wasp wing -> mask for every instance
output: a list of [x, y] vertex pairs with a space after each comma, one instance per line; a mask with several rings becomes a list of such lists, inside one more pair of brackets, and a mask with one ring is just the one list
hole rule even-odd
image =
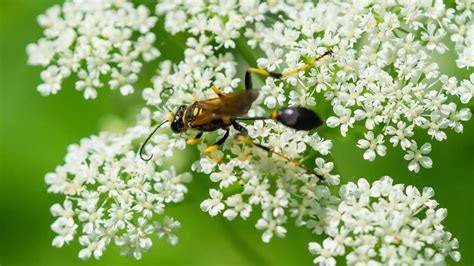
[[258, 92], [251, 90], [247, 90], [247, 91], [228, 94], [224, 95], [220, 97], [196, 102], [196, 106], [202, 110], [201, 114], [195, 118], [191, 125], [196, 126], [206, 124], [214, 120], [220, 119], [224, 117], [231, 118], [241, 116], [248, 112], [253, 102], [258, 96]]

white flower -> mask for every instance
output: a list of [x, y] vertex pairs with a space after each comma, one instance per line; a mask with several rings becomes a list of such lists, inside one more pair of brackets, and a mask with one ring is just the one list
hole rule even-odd
[[52, 206], [51, 205], [50, 211], [54, 217], [60, 217], [67, 220], [73, 220], [74, 212], [72, 204], [73, 203], [69, 200], [65, 200], [62, 207], [61, 205], [57, 203]]
[[56, 247], [61, 247], [65, 244], [64, 243], [68, 244], [71, 240], [72, 241], [76, 232], [78, 225], [74, 223], [75, 222], [71, 219], [65, 219], [61, 217], [62, 218], [58, 218], [51, 226], [51, 229], [57, 234], [58, 234], [53, 240], [52, 245]]
[[[147, 62], [152, 60], [160, 56], [160, 53], [158, 49], [153, 46], [154, 43], [156, 39], [156, 36], [152, 33], [148, 33], [144, 36], [142, 36], [137, 39], [136, 47], [135, 48], [138, 52], [138, 53], [142, 54], [143, 59]], [[141, 8], [146, 8], [142, 6], [141, 6]]]
[[459, 89], [460, 99], [463, 104], [469, 103], [474, 94], [474, 73], [470, 75], [470, 80], [464, 80], [461, 82], [461, 86]]
[[405, 150], [411, 146], [411, 142], [408, 137], [412, 137], [414, 135], [412, 126], [407, 127], [405, 122], [401, 121], [397, 123], [397, 127], [396, 128], [392, 126], [388, 126], [386, 130], [386, 133], [390, 135], [394, 135], [390, 138], [390, 141], [393, 145], [395, 148], [399, 143], [403, 150]]
[[266, 51], [267, 57], [258, 59], [257, 62], [259, 68], [267, 69], [269, 71], [275, 71], [278, 66], [284, 61], [281, 59], [284, 52], [282, 49], [277, 49], [275, 50], [270, 50]]
[[249, 217], [252, 210], [252, 208], [250, 204], [246, 204], [243, 200], [241, 195], [240, 194], [236, 194], [232, 196], [227, 198], [225, 202], [228, 207], [224, 212], [223, 215], [225, 217], [229, 220], [233, 220], [239, 214], [241, 218], [245, 220]]
[[474, 66], [474, 55], [473, 51], [474, 45], [474, 41], [472, 41], [474, 36], [474, 25], [472, 22], [473, 13], [472, 10], [472, 4], [468, 2], [462, 1], [456, 1], [456, 5], [455, 10], [451, 9], [449, 10], [452, 15], [454, 13], [453, 19], [453, 23], [448, 26], [450, 31], [452, 32], [451, 39], [455, 44], [455, 49], [459, 58], [456, 61], [458, 67], [462, 68], [466, 67], [468, 68]]
[[278, 237], [284, 237], [287, 231], [282, 225], [286, 222], [285, 220], [280, 217], [279, 218], [275, 218], [268, 212], [263, 212], [263, 216], [257, 221], [256, 228], [260, 230], [264, 230], [264, 233], [262, 235], [262, 241], [265, 243], [269, 243], [274, 234]]
[[367, 149], [364, 153], [363, 157], [367, 160], [372, 161], [374, 160], [377, 154], [380, 156], [385, 156], [386, 152], [386, 147], [383, 145], [384, 141], [384, 137], [382, 134], [378, 135], [375, 139], [373, 131], [370, 131], [364, 134], [366, 139], [360, 139], [358, 142], [357, 146], [362, 149]]
[[335, 185], [339, 184], [340, 175], [332, 175], [331, 172], [333, 171], [334, 167], [334, 163], [332, 162], [327, 162], [322, 158], [318, 157], [315, 161], [316, 167], [315, 169], [316, 173], [324, 178], [324, 180], [330, 184]]
[[443, 53], [447, 50], [447, 46], [444, 43], [440, 42], [446, 34], [446, 31], [442, 28], [437, 28], [437, 27], [434, 23], [430, 23], [429, 25], [428, 23], [428, 30], [427, 32], [423, 32], [421, 38], [422, 40], [428, 42], [427, 47], [428, 50], [435, 50], [435, 48], [438, 53]]
[[126, 72], [129, 70], [122, 70], [122, 72], [120, 72], [117, 68], [113, 68], [112, 71], [112, 76], [111, 74], [112, 79], [109, 82], [111, 89], [119, 89], [122, 95], [126, 95], [130, 94], [134, 92], [134, 88], [131, 84], [135, 83], [138, 77], [135, 73], [131, 72]]
[[163, 238], [167, 238], [168, 242], [172, 245], [176, 245], [178, 241], [178, 237], [176, 236], [174, 231], [180, 228], [181, 225], [179, 221], [174, 220], [172, 217], [167, 216], [165, 217], [164, 218], [163, 223], [155, 222], [155, 229], [157, 234], [160, 239]]
[[62, 79], [65, 77], [61, 74], [61, 70], [56, 66], [49, 66], [47, 69], [42, 71], [41, 74], [41, 78], [43, 82], [43, 83], [38, 86], [37, 89], [42, 95], [46, 95], [55, 94], [60, 90]]
[[210, 189], [209, 194], [210, 192], [211, 199], [207, 199], [203, 201], [200, 205], [202, 211], [207, 212], [212, 216], [215, 216], [222, 211], [225, 207], [225, 205], [221, 202], [222, 200], [223, 194], [219, 191], [214, 189]]
[[420, 165], [425, 168], [431, 168], [432, 166], [432, 161], [430, 157], [424, 155], [430, 154], [431, 150], [431, 145], [430, 143], [426, 143], [422, 145], [420, 149], [419, 150], [415, 141], [413, 141], [410, 147], [410, 149], [404, 157], [404, 159], [410, 161], [409, 166], [408, 165], [409, 170], [418, 173], [420, 169]]
[[95, 206], [91, 204], [86, 207], [87, 209], [84, 211], [81, 210], [78, 216], [79, 220], [83, 222], [86, 222], [83, 227], [83, 232], [87, 234], [92, 234], [92, 233], [96, 228], [100, 227], [100, 223], [102, 222], [103, 210], [103, 208], [96, 209], [96, 206]]
[[309, 251], [314, 255], [320, 255], [314, 259], [312, 263], [326, 266], [332, 266], [336, 265], [336, 261], [334, 258], [335, 255], [339, 255], [335, 252], [336, 242], [330, 239], [325, 239], [323, 242], [323, 246], [322, 246], [316, 242], [313, 242], [309, 243]]
[[262, 204], [262, 208], [265, 210], [271, 211], [272, 215], [276, 217], [284, 216], [284, 210], [288, 205], [288, 196], [286, 191], [282, 189], [278, 189], [275, 194], [275, 195], [268, 194], [264, 195]]
[[214, 182], [220, 182], [219, 185], [220, 188], [225, 188], [231, 185], [237, 181], [237, 178], [234, 173], [234, 166], [231, 164], [221, 164], [220, 163], [219, 168], [220, 171], [212, 173], [211, 172], [210, 179]]
[[88, 72], [82, 69], [77, 74], [80, 79], [80, 80], [75, 83], [76, 89], [82, 91], [84, 91], [84, 98], [89, 99], [93, 99], [97, 97], [97, 93], [96, 88], [99, 88], [103, 86], [99, 79], [99, 74], [96, 70], [90, 71]]
[[355, 118], [351, 117], [351, 110], [344, 107], [340, 105], [336, 105], [334, 108], [334, 112], [339, 117], [336, 117], [332, 116], [327, 119], [326, 124], [330, 127], [338, 127], [339, 125], [340, 129], [341, 135], [346, 136], [347, 133], [350, 127], [352, 127], [354, 122], [355, 122]]
[[286, 99], [285, 94], [281, 93], [283, 86], [282, 82], [278, 85], [275, 84], [275, 80], [270, 78], [268, 78], [267, 80], [266, 78], [266, 83], [261, 89], [262, 93], [266, 95], [264, 102], [264, 103], [268, 108], [272, 109], [283, 104]]
[[91, 254], [92, 255], [97, 259], [99, 259], [102, 255], [105, 248], [105, 244], [103, 240], [91, 239], [90, 236], [85, 235], [80, 237], [79, 238], [79, 243], [84, 246], [86, 247], [79, 252], [79, 256], [82, 260], [86, 260], [90, 258]]
[[142, 252], [147, 251], [151, 248], [152, 244], [151, 238], [147, 237], [154, 232], [154, 227], [149, 221], [142, 217], [139, 217], [136, 225], [129, 224], [126, 229], [126, 232], [121, 237], [116, 237], [115, 242], [117, 245], [121, 247], [121, 254], [125, 256], [133, 255], [136, 260], [140, 260], [142, 257]]

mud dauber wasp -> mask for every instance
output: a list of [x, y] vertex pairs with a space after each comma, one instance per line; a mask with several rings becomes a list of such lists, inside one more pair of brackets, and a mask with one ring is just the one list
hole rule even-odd
[[[255, 142], [247, 136], [247, 129], [237, 122], [240, 121], [250, 121], [271, 119], [279, 122], [288, 127], [298, 130], [304, 130], [308, 131], [317, 128], [323, 124], [322, 119], [313, 111], [304, 107], [286, 107], [272, 111], [271, 115], [258, 117], [242, 117], [247, 113], [251, 106], [258, 96], [258, 92], [253, 89], [251, 73], [255, 73], [279, 79], [300, 72], [311, 66], [324, 57], [333, 53], [330, 49], [327, 52], [313, 59], [306, 64], [298, 68], [280, 73], [272, 72], [263, 69], [255, 68], [247, 68], [245, 75], [245, 91], [225, 94], [216, 87], [212, 85], [211, 89], [216, 93], [218, 97], [205, 100], [199, 101], [194, 97], [192, 104], [188, 106], [184, 105], [179, 106], [176, 112], [170, 112], [170, 117], [155, 127], [155, 128], [145, 140], [141, 146], [139, 152], [140, 158], [145, 161], [150, 161], [153, 155], [147, 158], [143, 157], [143, 150], [148, 141], [161, 126], [167, 122], [170, 122], [170, 128], [175, 133], [181, 133], [193, 128], [199, 132], [195, 137], [188, 140], [186, 144], [195, 144], [200, 140], [204, 132], [209, 132], [221, 129], [226, 131], [223, 137], [214, 144], [205, 149], [204, 153], [215, 160], [220, 162], [221, 158], [211, 153], [224, 143], [229, 135], [229, 127], [231, 126], [239, 132], [235, 137], [238, 141], [255, 146], [266, 151], [274, 154], [286, 160], [309, 173], [313, 174], [322, 179], [324, 179], [313, 170], [308, 168], [297, 161], [288, 157], [287, 156], [268, 147]], [[161, 92], [160, 97], [166, 90], [175, 91], [171, 88], [167, 88]]]

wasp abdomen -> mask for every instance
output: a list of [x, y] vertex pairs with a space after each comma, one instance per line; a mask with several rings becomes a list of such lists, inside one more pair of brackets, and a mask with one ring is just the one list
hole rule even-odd
[[323, 123], [322, 119], [313, 111], [307, 108], [301, 107], [286, 107], [272, 113], [272, 119], [278, 121], [283, 124], [291, 128], [299, 130], [310, 130], [318, 127], [322, 125]]

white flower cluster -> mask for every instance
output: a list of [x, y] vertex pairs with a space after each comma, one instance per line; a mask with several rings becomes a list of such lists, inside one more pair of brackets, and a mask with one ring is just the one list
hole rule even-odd
[[65, 160], [65, 164], [56, 168], [55, 172], [47, 174], [45, 179], [49, 187], [48, 192], [65, 195], [63, 204], [54, 204], [51, 208], [51, 213], [57, 218], [50, 228], [57, 234], [53, 241], [53, 246], [61, 247], [77, 237], [83, 248], [79, 253], [80, 259], [88, 259], [93, 255], [97, 260], [111, 242], [120, 247], [123, 255], [132, 255], [139, 260], [143, 252], [149, 250], [152, 245], [151, 235], [166, 239], [173, 245], [177, 243], [177, 237], [173, 232], [181, 226], [179, 222], [168, 216], [164, 216], [165, 204], [182, 202], [187, 189], [184, 183], [191, 182], [190, 173], [177, 174], [173, 167], [166, 170], [160, 170], [163, 158], [171, 155], [174, 148], [182, 148], [181, 143], [168, 138], [166, 134], [154, 136], [153, 141], [158, 141], [163, 155], [152, 162], [144, 162], [135, 154], [136, 146], [134, 142], [147, 134], [150, 120], [148, 110], [144, 109], [141, 114], [140, 122], [136, 127], [130, 128], [122, 136], [104, 133], [81, 140], [80, 145], [70, 145]]
[[[269, 156], [269, 153], [258, 148], [243, 144], [231, 137], [219, 150], [213, 152], [214, 156], [225, 157], [219, 163], [202, 153], [202, 158], [193, 164], [193, 170], [209, 174], [212, 181], [219, 184], [219, 189], [210, 189], [210, 198], [202, 202], [201, 209], [214, 216], [220, 213], [230, 220], [240, 217], [246, 220], [257, 205], [261, 210], [261, 217], [255, 226], [264, 232], [261, 239], [265, 242], [269, 242], [273, 235], [284, 237], [286, 230], [284, 226], [289, 217], [295, 217], [297, 225], [305, 225], [318, 232], [323, 232], [322, 227], [313, 218], [311, 224], [305, 224], [312, 217], [318, 217], [320, 221], [324, 218], [326, 206], [334, 202], [335, 198], [330, 195], [328, 187], [320, 182], [317, 176], [305, 174], [299, 168], [277, 156]], [[144, 90], [143, 96], [147, 103], [159, 108], [153, 116], [161, 119], [165, 118], [164, 105], [172, 109], [182, 104], [191, 104], [193, 93], [198, 100], [217, 97], [210, 88], [213, 84], [225, 92], [233, 92], [241, 80], [235, 77], [237, 64], [231, 54], [222, 52], [223, 48], [217, 37], [201, 35], [198, 39], [188, 38], [184, 61], [174, 65], [169, 62], [164, 62], [154, 80], [154, 86]], [[331, 141], [322, 139], [317, 133], [311, 135], [307, 132], [298, 132], [271, 121], [257, 121], [252, 124], [242, 124], [248, 131], [250, 137], [260, 144], [272, 147], [275, 151], [284, 153], [288, 157], [299, 160], [306, 156], [314, 161], [316, 172], [325, 179], [326, 184], [339, 184], [339, 176], [332, 174], [333, 164], [315, 154], [328, 155], [332, 146]], [[269, 114], [269, 110], [260, 105], [264, 99], [258, 98], [250, 112], [249, 116]], [[169, 87], [173, 88], [175, 93], [163, 103], [160, 92]], [[210, 144], [201, 144], [197, 147], [202, 151]], [[172, 16], [173, 12], [168, 12], [166, 16]]]
[[[210, 87], [214, 85], [226, 93], [238, 90], [241, 79], [237, 78], [237, 60], [228, 50], [235, 48], [247, 52], [238, 38], [245, 40], [260, 59], [247, 64], [276, 72], [297, 68], [332, 48], [334, 55], [317, 62], [317, 66], [282, 79], [266, 78], [258, 89], [259, 95], [248, 116], [267, 116], [272, 109], [292, 105], [310, 106], [327, 102], [335, 114], [327, 119], [328, 127], [339, 127], [343, 136], [358, 123], [364, 126], [364, 138], [358, 140], [357, 146], [366, 150], [363, 157], [370, 161], [387, 153], [387, 142], [404, 150], [409, 169], [416, 172], [422, 167], [431, 167], [431, 143], [417, 144], [414, 133], [422, 129], [439, 142], [446, 139], [446, 128], [462, 133], [462, 122], [471, 119], [470, 109], [458, 107], [470, 102], [474, 91], [474, 73], [467, 81], [441, 74], [434, 58], [449, 49], [445, 41], [449, 31], [458, 53], [458, 66], [471, 66], [472, 3], [457, 1], [455, 9], [447, 9], [442, 1], [348, 1], [322, 1], [317, 4], [301, 1], [177, 1], [165, 0], [157, 4], [156, 12], [165, 17], [165, 29], [172, 33], [189, 32], [182, 62], [162, 62], [151, 87], [144, 90], [142, 96], [152, 111], [145, 109], [140, 114], [138, 124], [121, 135], [101, 133], [70, 147], [65, 164], [46, 176], [49, 192], [63, 194], [66, 198], [62, 204], [55, 204], [50, 210], [57, 219], [51, 227], [58, 234], [52, 244], [59, 247], [73, 240], [79, 230], [79, 243], [85, 247], [79, 254], [80, 258], [99, 257], [112, 241], [126, 254], [133, 254], [137, 259], [152, 246], [151, 234], [167, 239], [172, 245], [178, 241], [173, 232], [180, 223], [164, 215], [165, 204], [183, 201], [190, 174], [177, 174], [173, 168], [163, 170], [164, 159], [172, 155], [174, 149], [184, 149], [186, 140], [194, 133], [177, 135], [155, 134], [143, 151], [156, 156], [146, 164], [135, 153], [138, 144], [153, 128], [150, 121], [163, 121], [180, 105], [192, 103], [194, 95], [199, 100], [217, 97]], [[210, 197], [201, 203], [201, 209], [213, 216], [221, 214], [230, 221], [240, 216], [243, 220], [258, 212], [256, 228], [263, 231], [262, 241], [268, 243], [273, 236], [285, 237], [285, 225], [291, 218], [299, 226], [305, 226], [315, 234], [325, 234], [329, 236], [322, 244], [310, 243], [310, 251], [318, 256], [314, 263], [333, 265], [337, 256], [346, 255], [347, 264], [404, 264], [443, 263], [448, 255], [458, 261], [457, 241], [440, 225], [447, 211], [436, 208], [432, 190], [426, 189], [420, 192], [412, 186], [392, 185], [392, 180], [385, 177], [371, 186], [362, 178], [357, 185], [350, 183], [341, 189], [341, 199], [333, 195], [329, 186], [339, 184], [339, 175], [333, 173], [334, 164], [328, 160], [333, 143], [314, 133], [294, 131], [273, 121], [256, 121], [250, 124], [242, 123], [254, 141], [300, 162], [319, 176], [311, 175], [277, 155], [233, 138], [235, 131], [231, 128], [231, 137], [211, 155], [222, 158], [219, 163], [202, 153], [211, 143], [198, 144], [203, 157], [192, 164], [192, 170], [206, 173], [218, 186], [209, 190]], [[44, 83], [38, 88], [43, 94], [57, 93], [64, 78], [75, 72], [79, 78], [76, 87], [84, 92], [86, 98], [94, 98], [103, 78], [111, 75], [110, 86], [126, 94], [134, 90], [132, 86], [141, 67], [138, 56], [147, 62], [160, 54], [153, 45], [155, 37], [150, 31], [156, 21], [142, 5], [136, 8], [127, 0], [67, 0], [62, 7], [53, 7], [39, 19], [47, 37], [28, 47], [31, 63], [49, 67], [42, 73]], [[218, 133], [205, 134], [203, 142], [214, 142], [214, 137], [223, 137]], [[249, 60], [253, 55], [241, 53], [242, 58]], [[163, 216], [162, 224], [155, 220]], [[163, 91], [173, 92], [164, 97]]]
[[[334, 166], [332, 162], [326, 162], [322, 157], [316, 157], [314, 171], [325, 180], [324, 184], [316, 175], [308, 175], [292, 164], [277, 156], [269, 156], [268, 152], [245, 144], [239, 144], [236, 140], [232, 140], [222, 148], [225, 158], [218, 164], [212, 159], [204, 157], [193, 165], [193, 169], [209, 174], [212, 181], [218, 184], [218, 189], [210, 189], [211, 198], [204, 200], [201, 204], [201, 209], [212, 216], [216, 216], [220, 213], [230, 221], [239, 216], [245, 221], [256, 208], [262, 217], [257, 221], [256, 228], [263, 231], [262, 241], [268, 243], [273, 235], [284, 237], [286, 230], [284, 226], [290, 216], [294, 218], [296, 225], [301, 226], [306, 226], [316, 232], [322, 232], [322, 226], [326, 213], [326, 207], [337, 202], [337, 198], [331, 195], [328, 185], [334, 185], [339, 183], [339, 175], [330, 174]], [[249, 129], [249, 136], [257, 140], [261, 144], [272, 147], [276, 150], [294, 159], [302, 159], [300, 155], [318, 153], [324, 155], [328, 154], [332, 146], [331, 142], [320, 138], [317, 134], [312, 135], [294, 131], [277, 124], [259, 121], [252, 125], [245, 126]]]
[[457, 1], [456, 9], [448, 9], [442, 1], [332, 1], [315, 4], [306, 3], [283, 9], [287, 19], [273, 23], [257, 22], [254, 29], [246, 28], [247, 45], [253, 46], [257, 44], [266, 55], [258, 60], [258, 67], [279, 72], [301, 66], [330, 48], [335, 53], [331, 58], [327, 57], [315, 67], [306, 72], [288, 77], [282, 82], [268, 78], [262, 92], [265, 98], [264, 104], [270, 108], [289, 100], [290, 104], [314, 105], [319, 98], [331, 103], [334, 114], [325, 121], [329, 127], [338, 128], [344, 138], [350, 129], [356, 126], [364, 127], [364, 137], [358, 141], [357, 146], [365, 150], [364, 159], [373, 161], [377, 156], [386, 156], [388, 146], [399, 147], [406, 152], [405, 159], [410, 161], [409, 169], [417, 173], [421, 167], [432, 168], [432, 161], [427, 155], [431, 149], [431, 143], [417, 144], [415, 133], [424, 131], [436, 141], [447, 139], [446, 130], [451, 129], [458, 133], [462, 132], [464, 122], [471, 118], [471, 109], [461, 107], [471, 100], [474, 86], [472, 80], [459, 80], [441, 73], [435, 57], [448, 51], [447, 37], [449, 32], [459, 54], [458, 66], [472, 66], [474, 53], [472, 33], [473, 24], [472, 13], [474, 6], [470, 1]]
[[472, 19], [474, 11], [474, 3], [470, 0], [465, 1], [461, 0], [456, 0], [456, 12], [453, 12], [453, 10], [447, 11], [454, 15], [453, 22], [449, 27], [449, 31], [453, 33], [450, 38], [455, 44], [455, 48], [458, 55], [458, 59], [456, 61], [457, 66], [461, 68], [466, 67], [474, 67], [474, 22]]
[[184, 1], [164, 0], [157, 4], [156, 9], [157, 14], [161, 15], [165, 15], [165, 29], [173, 34], [185, 31], [197, 36], [214, 36], [215, 40], [219, 47], [232, 48], [236, 47], [234, 40], [241, 36], [240, 30], [253, 23], [264, 20], [264, 14], [267, 12], [276, 13], [281, 10], [287, 5], [282, 3], [284, 1], [262, 2], [258, 0], [235, 1], [237, 0], [221, 1]]
[[445, 259], [448, 255], [455, 261], [459, 261], [458, 242], [449, 232], [445, 231], [442, 222], [447, 217], [447, 210], [442, 208], [437, 209], [438, 203], [432, 199], [434, 192], [432, 188], [424, 188], [421, 193], [416, 187], [399, 184], [393, 184], [393, 180], [389, 177], [384, 177], [370, 185], [364, 178], [360, 179], [356, 184], [351, 182], [341, 187], [340, 192], [341, 202], [338, 207], [328, 211], [326, 232], [329, 236], [321, 244], [313, 242], [308, 245], [311, 253], [317, 255], [314, 261], [315, 264], [324, 265], [336, 265], [335, 257], [345, 255], [347, 265], [443, 265], [447, 263]]
[[128, 0], [66, 0], [62, 6], [56, 5], [50, 8], [43, 14], [38, 17], [38, 22], [44, 29], [44, 36], [36, 43], [28, 45], [27, 50], [29, 58], [28, 62], [32, 65], [40, 65], [46, 68], [42, 71], [41, 76], [43, 83], [38, 86], [38, 91], [44, 95], [56, 94], [61, 88], [63, 80], [75, 73], [79, 79], [75, 84], [76, 89], [83, 92], [86, 99], [96, 98], [98, 89], [104, 87], [103, 81], [108, 79], [108, 87], [114, 90], [118, 88], [123, 96], [134, 92], [133, 86], [142, 67], [142, 60], [147, 61], [153, 60], [161, 54], [154, 46], [156, 35], [150, 31], [155, 25], [157, 18], [149, 14], [148, 8], [143, 5], [136, 7]]

